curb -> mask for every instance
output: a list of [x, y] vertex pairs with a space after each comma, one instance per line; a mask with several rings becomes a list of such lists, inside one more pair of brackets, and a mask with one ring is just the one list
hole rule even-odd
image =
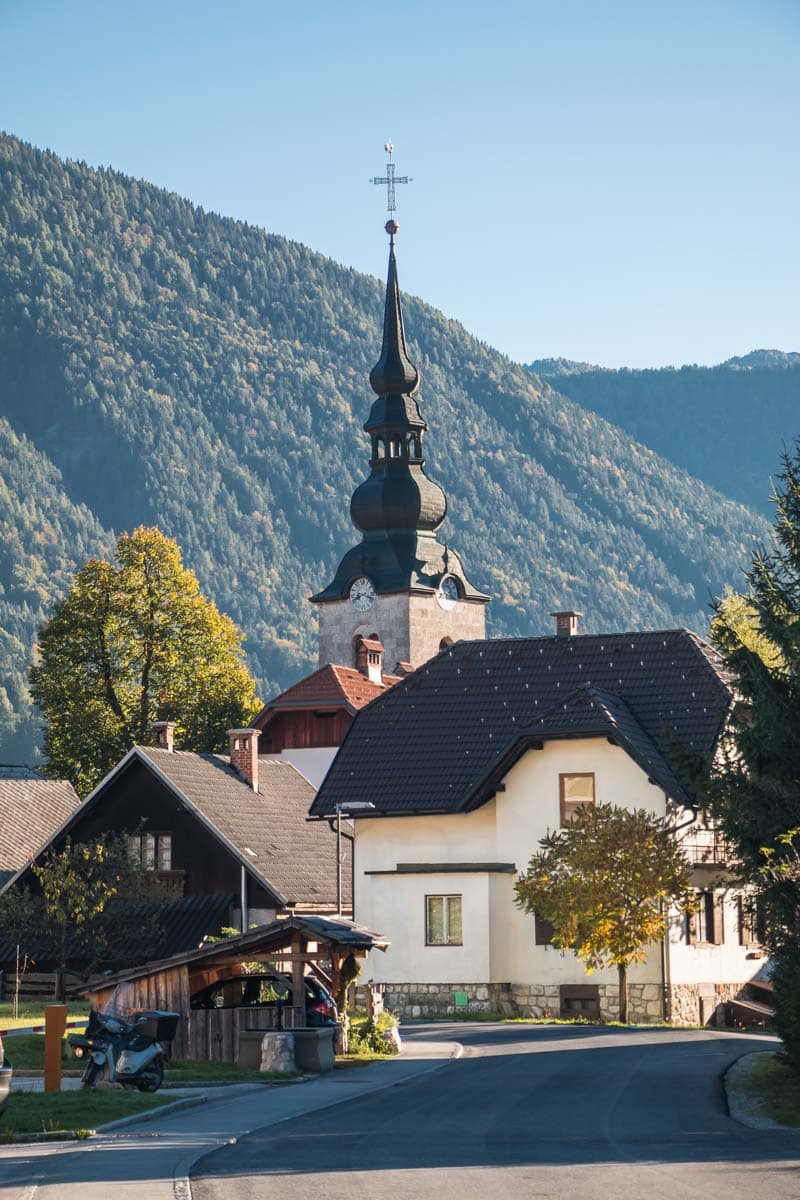
[[124, 1117], [97, 1127], [93, 1132], [94, 1135], [109, 1133], [133, 1124], [148, 1122], [174, 1112], [203, 1104], [207, 1102], [208, 1097], [204, 1095], [178, 1099], [167, 1104], [136, 1114]]
[[57, 1130], [35, 1133], [17, 1133], [6, 1142], [0, 1142], [0, 1149], [4, 1145], [75, 1141], [88, 1141], [98, 1132], [92, 1128], [81, 1131], [71, 1130]]

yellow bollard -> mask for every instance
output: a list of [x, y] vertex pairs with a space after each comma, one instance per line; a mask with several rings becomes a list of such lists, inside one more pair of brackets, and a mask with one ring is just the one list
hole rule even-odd
[[50, 1005], [45, 1008], [45, 1059], [44, 1088], [45, 1092], [59, 1091], [61, 1086], [61, 1058], [63, 1037], [66, 1029], [67, 1011], [67, 1005]]

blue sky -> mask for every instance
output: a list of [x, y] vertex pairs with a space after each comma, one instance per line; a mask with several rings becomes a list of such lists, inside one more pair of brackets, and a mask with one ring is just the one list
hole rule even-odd
[[383, 195], [367, 181], [384, 169], [383, 141], [394, 141], [398, 170], [415, 181], [398, 192], [401, 283], [518, 360], [560, 355], [618, 367], [713, 362], [763, 346], [800, 351], [800, 154], [800, 0], [637, 0], [497, 0], [492, 4], [438, 0], [270, 2], [266, 0], [141, 0], [128, 4], [74, 0], [0, 0], [0, 128], [65, 156], [114, 167], [177, 191], [204, 206], [299, 240], [350, 266], [384, 274]]

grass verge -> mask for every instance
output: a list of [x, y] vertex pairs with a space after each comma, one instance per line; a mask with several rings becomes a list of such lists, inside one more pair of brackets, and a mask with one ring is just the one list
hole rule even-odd
[[33, 1134], [57, 1131], [90, 1131], [102, 1124], [159, 1107], [174, 1101], [175, 1097], [143, 1094], [125, 1090], [100, 1089], [53, 1093], [11, 1093], [0, 1126], [0, 1142], [12, 1141], [15, 1134]]
[[757, 1100], [762, 1114], [781, 1124], [796, 1128], [800, 1127], [800, 1074], [796, 1072], [781, 1052], [759, 1054], [748, 1077], [748, 1092]]
[[200, 1084], [257, 1082], [264, 1083], [277, 1082], [300, 1078], [301, 1074], [297, 1072], [238, 1070], [233, 1063], [217, 1062], [199, 1062], [175, 1059], [168, 1062], [163, 1086], [168, 1087], [175, 1084], [194, 1083]]
[[[21, 1034], [8, 1037], [3, 1041], [6, 1056], [16, 1070], [44, 1070], [44, 1048], [45, 1038], [43, 1034]], [[84, 1065], [82, 1061], [75, 1058], [66, 1040], [70, 1033], [80, 1032], [77, 1028], [66, 1032], [62, 1045], [62, 1065], [63, 1069], [82, 1070]]]
[[[0, 1002], [0, 1029], [23, 1027], [31, 1025], [44, 1024], [44, 1004], [39, 1000], [34, 1001], [20, 1001], [17, 1019], [12, 1016], [13, 1006], [11, 1001]], [[88, 1018], [90, 1009], [88, 1003], [69, 1001], [68, 1006], [68, 1020], [84, 1017]]]

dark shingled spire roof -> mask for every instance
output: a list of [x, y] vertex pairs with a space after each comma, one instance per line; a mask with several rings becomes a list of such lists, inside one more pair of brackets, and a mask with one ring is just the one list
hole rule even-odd
[[686, 630], [457, 642], [359, 712], [313, 803], [312, 815], [332, 813], [336, 804], [369, 799], [377, 815], [467, 811], [484, 803], [511, 766], [528, 748], [550, 739], [595, 736], [612, 738], [655, 783], [680, 803], [691, 803], [684, 783], [676, 777], [669, 757], [674, 744], [702, 753], [713, 750], [731, 703], [730, 679], [713, 648]]
[[371, 440], [370, 474], [353, 493], [350, 506], [351, 518], [364, 539], [342, 558], [332, 583], [310, 599], [318, 603], [343, 599], [354, 579], [365, 574], [381, 594], [411, 590], [436, 593], [445, 574], [457, 577], [461, 597], [483, 602], [489, 599], [470, 584], [457, 554], [440, 543], [435, 535], [448, 513], [445, 491], [424, 473], [423, 440], [427, 427], [414, 395], [419, 385], [419, 372], [410, 359], [406, 343], [395, 250], [396, 221], [390, 220], [386, 226], [390, 241], [381, 355], [370, 375], [370, 385], [377, 394], [364, 428]]
[[410, 360], [406, 344], [395, 253], [394, 234], [391, 233], [388, 275], [387, 282], [381, 355], [370, 375], [370, 384], [378, 396], [394, 393], [411, 395], [419, 386], [419, 372]]

